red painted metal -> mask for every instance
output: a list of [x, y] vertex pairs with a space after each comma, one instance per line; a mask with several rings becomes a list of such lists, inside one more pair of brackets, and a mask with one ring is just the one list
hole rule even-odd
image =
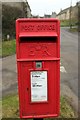
[[[20, 117], [23, 118], [42, 118], [53, 117], [57, 117], [59, 116], [60, 106], [60, 24], [58, 20], [56, 19], [28, 19], [24, 18], [26, 19], [20, 19], [16, 20], [16, 53], [17, 61], [18, 79], [18, 85], [19, 97], [20, 113]], [[47, 101], [35, 102], [31, 102], [31, 80], [30, 75], [31, 71], [47, 71], [47, 94], [48, 98]], [[42, 68], [36, 68], [36, 61], [41, 61], [42, 63]]]

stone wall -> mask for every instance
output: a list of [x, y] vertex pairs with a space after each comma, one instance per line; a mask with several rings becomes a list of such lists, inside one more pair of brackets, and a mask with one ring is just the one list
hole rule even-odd
[[[28, 17], [30, 18], [31, 16], [31, 10], [29, 5], [27, 1], [28, 0], [20, 0], [20, 3], [19, 1], [18, 3], [19, 0], [10, 0], [10, 2], [6, 2], [6, 0], [2, 0], [5, 2], [1, 3], [7, 5], [14, 7], [16, 7], [23, 11], [25, 11], [23, 12], [27, 15], [25, 17], [29, 18]], [[16, 1], [17, 1], [18, 2], [16, 2]]]
[[60, 13], [55, 17], [58, 18], [60, 20], [69, 20], [71, 14], [71, 19], [78, 19], [78, 5], [76, 4], [75, 6], [71, 7], [68, 8], [60, 11]]

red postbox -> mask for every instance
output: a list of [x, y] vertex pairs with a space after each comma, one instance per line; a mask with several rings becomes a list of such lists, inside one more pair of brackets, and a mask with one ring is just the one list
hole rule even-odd
[[60, 24], [58, 20], [56, 19], [29, 19], [23, 18], [25, 19], [18, 19], [16, 22], [16, 50], [17, 58], [18, 78], [18, 89], [19, 93], [20, 109], [20, 117], [23, 118], [38, 118], [55, 117], [59, 116], [60, 104]]

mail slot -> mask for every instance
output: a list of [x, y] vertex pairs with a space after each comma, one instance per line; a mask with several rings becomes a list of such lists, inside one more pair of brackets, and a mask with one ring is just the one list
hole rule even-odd
[[16, 20], [16, 51], [18, 78], [18, 84], [19, 98], [20, 118], [42, 118], [53, 117], [57, 117], [59, 116], [60, 106], [60, 24], [58, 20], [56, 19], [31, 19], [23, 18], [25, 19], [20, 19]]

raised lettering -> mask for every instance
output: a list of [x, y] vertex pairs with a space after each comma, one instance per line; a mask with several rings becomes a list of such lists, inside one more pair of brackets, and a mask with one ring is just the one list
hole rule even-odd
[[46, 32], [51, 31], [49, 32], [54, 31], [56, 30], [55, 25], [38, 25], [34, 24], [36, 25], [21, 25], [21, 31], [26, 32]]

